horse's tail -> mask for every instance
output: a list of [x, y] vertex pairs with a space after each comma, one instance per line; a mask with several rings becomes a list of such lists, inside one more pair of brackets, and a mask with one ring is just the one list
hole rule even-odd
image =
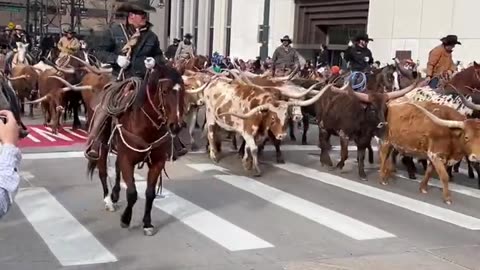
[[95, 160], [89, 160], [87, 166], [87, 173], [90, 179], [92, 180], [93, 178], [93, 174], [95, 170], [95, 169], [97, 166], [97, 161]]

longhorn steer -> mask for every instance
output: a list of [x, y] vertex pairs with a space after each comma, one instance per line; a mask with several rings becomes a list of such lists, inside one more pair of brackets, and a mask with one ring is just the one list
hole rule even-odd
[[448, 187], [449, 176], [446, 170], [446, 166], [452, 166], [466, 156], [473, 162], [478, 162], [480, 158], [480, 120], [469, 119], [452, 108], [428, 102], [420, 103], [393, 103], [388, 106], [389, 112], [387, 118], [389, 125], [385, 138], [380, 149], [380, 182], [385, 186], [392, 170], [393, 165], [389, 156], [394, 148], [403, 154], [429, 160], [424, 178], [420, 185], [421, 193], [427, 193], [428, 182], [434, 169], [438, 174], [443, 185], [443, 198], [446, 204], [451, 204], [451, 199]]
[[317, 120], [319, 124], [319, 143], [321, 150], [320, 161], [322, 165], [333, 166], [333, 164], [328, 153], [331, 147], [329, 140], [331, 135], [335, 135], [340, 137], [341, 149], [341, 159], [335, 167], [342, 169], [348, 156], [348, 143], [351, 138], [357, 146], [358, 172], [361, 179], [366, 180], [366, 174], [364, 168], [365, 149], [370, 146], [372, 138], [375, 136], [381, 137], [387, 124], [385, 120], [386, 108], [386, 101], [402, 96], [415, 88], [413, 85], [400, 91], [384, 94], [372, 92], [368, 94], [354, 92], [350, 87], [348, 92], [342, 91], [330, 91], [323, 96], [317, 104]]
[[259, 87], [249, 86], [235, 82], [230, 84], [217, 79], [205, 92], [206, 108], [206, 121], [209, 145], [209, 156], [213, 161], [218, 162], [218, 153], [220, 150], [220, 144], [216, 139], [216, 129], [221, 128], [230, 132], [237, 132], [242, 136], [246, 144], [246, 150], [242, 161], [243, 165], [246, 170], [251, 170], [253, 165], [255, 172], [255, 176], [261, 175], [261, 171], [258, 165], [257, 150], [257, 141], [263, 141], [268, 136], [281, 141], [285, 135], [285, 124], [288, 114], [288, 110], [290, 106], [307, 106], [317, 101], [321, 96], [330, 86], [329, 84], [313, 98], [304, 101], [288, 102], [277, 100], [271, 92], [266, 91]]
[[[11, 84], [11, 86], [15, 91], [21, 104], [22, 113], [24, 113], [24, 103], [25, 99], [32, 100], [30, 99], [35, 98], [36, 94], [35, 92], [37, 89], [38, 74], [34, 67], [26, 65], [19, 64], [12, 69], [10, 77], [7, 77]], [[33, 103], [30, 106], [30, 116], [33, 117]]]

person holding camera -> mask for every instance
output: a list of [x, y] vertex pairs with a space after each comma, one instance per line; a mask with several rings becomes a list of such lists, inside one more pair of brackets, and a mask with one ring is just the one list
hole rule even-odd
[[20, 182], [20, 178], [17, 169], [21, 160], [21, 153], [16, 145], [19, 139], [19, 128], [14, 116], [10, 111], [2, 110], [0, 113], [0, 140], [1, 144], [0, 149], [0, 218], [2, 218], [9, 210], [12, 204]]

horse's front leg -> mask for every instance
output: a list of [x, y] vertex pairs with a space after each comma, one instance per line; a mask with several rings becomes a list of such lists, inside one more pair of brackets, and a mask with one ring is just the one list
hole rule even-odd
[[105, 204], [105, 210], [112, 212], [116, 211], [116, 208], [114, 203], [112, 202], [107, 183], [108, 175], [107, 161], [107, 157], [108, 153], [102, 149], [97, 163], [97, 167], [99, 172], [99, 177], [102, 185], [103, 191], [103, 200]]
[[115, 164], [115, 183], [112, 189], [111, 198], [112, 201], [115, 205], [119, 200], [120, 192], [121, 188], [120, 183], [121, 177], [121, 173], [120, 166], [118, 158], [117, 157]]
[[153, 202], [156, 196], [155, 191], [158, 179], [165, 164], [164, 160], [155, 163], [149, 166], [147, 181], [147, 185], [145, 193], [145, 210], [143, 219], [144, 227], [143, 225], [144, 234], [147, 236], [153, 236], [156, 232], [154, 227], [151, 222], [151, 213]]
[[124, 149], [119, 149], [119, 159], [120, 157], [119, 163], [124, 181], [127, 187], [126, 191], [127, 205], [121, 217], [121, 228], [128, 228], [130, 224], [132, 216], [133, 207], [137, 200], [137, 192], [135, 184], [134, 175], [134, 164], [129, 160], [127, 155], [120, 155], [121, 150], [126, 150]]

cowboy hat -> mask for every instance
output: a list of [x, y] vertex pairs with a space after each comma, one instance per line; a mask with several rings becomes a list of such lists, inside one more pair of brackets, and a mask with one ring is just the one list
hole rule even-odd
[[184, 38], [191, 39], [194, 37], [189, 33], [188, 33], [184, 35]]
[[354, 41], [356, 41], [357, 42], [362, 40], [367, 42], [372, 41], [374, 40], [370, 38], [369, 38], [368, 34], [361, 34], [357, 35], [354, 39]]
[[75, 34], [76, 33], [74, 29], [71, 27], [67, 27], [69, 28], [66, 28], [62, 31], [65, 33], [70, 33]]
[[181, 39], [175, 38], [173, 40], [174, 44], [176, 41], [177, 43], [181, 41], [179, 40]]
[[136, 13], [134, 12], [139, 12], [152, 13], [156, 12], [156, 9], [149, 4], [150, 1], [140, 0], [116, 0], [117, 4], [119, 4], [119, 7], [117, 8], [117, 12], [127, 12], [125, 13], [131, 12]]
[[21, 25], [16, 25], [14, 29], [15, 30], [17, 30], [24, 31]]
[[439, 40], [442, 41], [443, 44], [448, 45], [454, 45], [459, 44], [457, 45], [462, 45], [461, 42], [458, 41], [458, 37], [455, 35], [448, 35]]
[[292, 41], [288, 35], [286, 35], [281, 39], [280, 40], [281, 42], [288, 41], [290, 43], [292, 43]]

